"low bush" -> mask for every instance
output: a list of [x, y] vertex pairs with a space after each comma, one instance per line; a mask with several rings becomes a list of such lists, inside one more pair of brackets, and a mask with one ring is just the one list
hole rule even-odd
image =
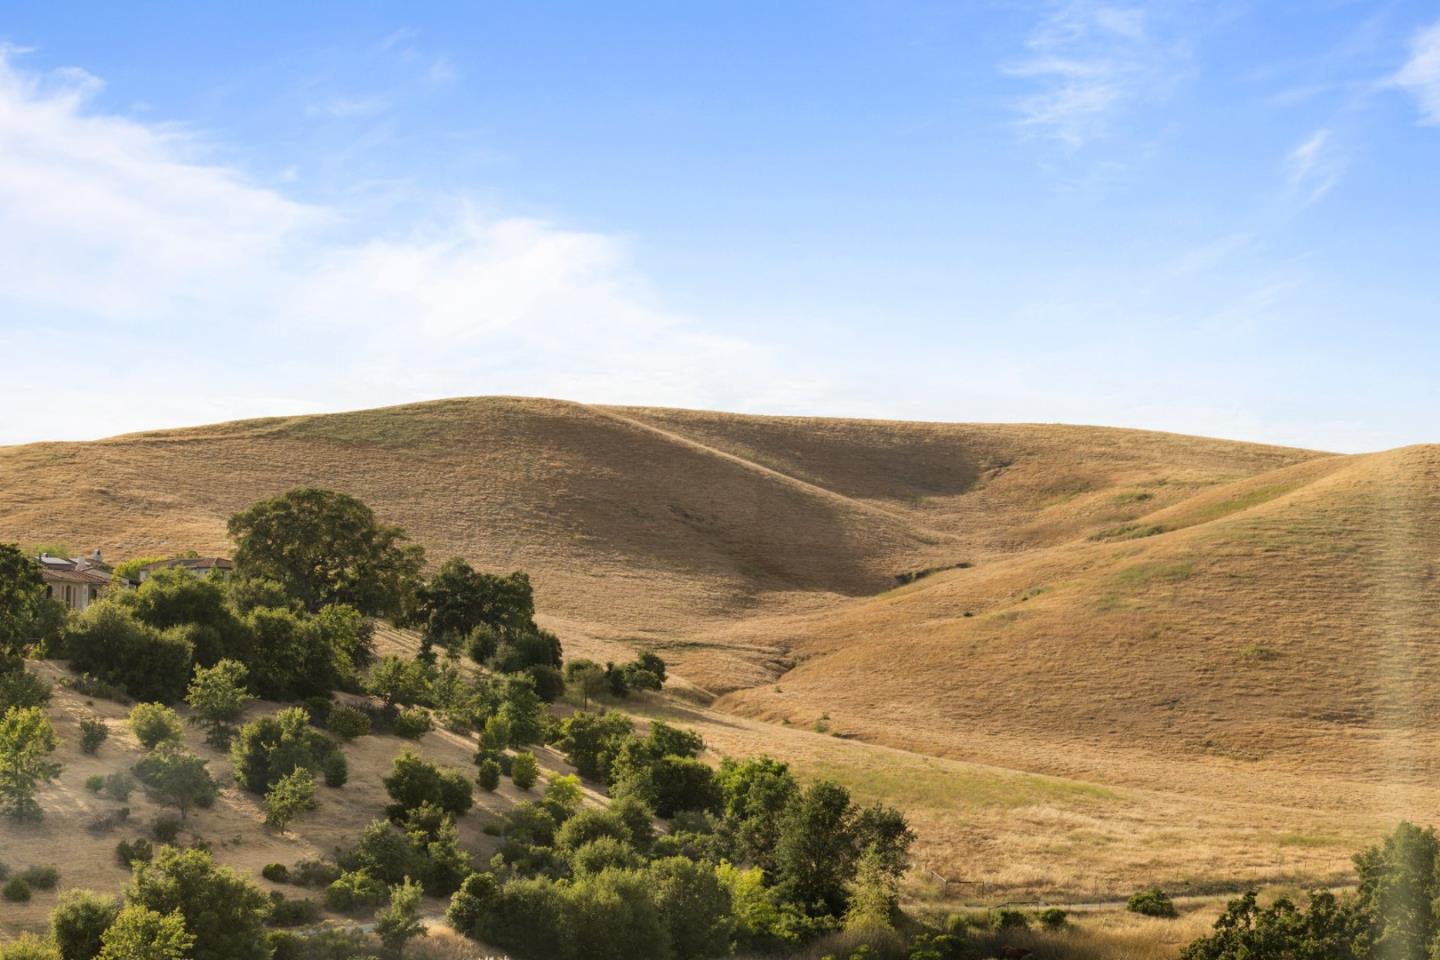
[[433, 729], [433, 720], [429, 711], [419, 707], [399, 709], [391, 724], [392, 730], [396, 735], [406, 739], [416, 740]]
[[319, 726], [327, 726], [329, 717], [335, 706], [328, 696], [312, 696], [304, 699], [302, 705], [313, 723]]
[[183, 726], [179, 717], [173, 709], [158, 703], [142, 703], [135, 706], [129, 714], [128, 725], [138, 740], [148, 749], [153, 749], [162, 743], [180, 743], [183, 736]]
[[342, 874], [327, 887], [324, 899], [325, 909], [341, 913], [353, 913], [373, 909], [383, 901], [386, 895], [386, 887], [384, 883], [370, 874], [367, 870], [361, 869]]
[[533, 787], [538, 777], [539, 770], [538, 763], [533, 754], [526, 752], [515, 755], [512, 761], [511, 777], [514, 784], [522, 790], [528, 790]]
[[142, 837], [131, 841], [120, 841], [116, 847], [116, 858], [120, 865], [129, 870], [135, 862], [149, 863], [153, 858], [154, 852], [153, 847], [149, 841]]
[[291, 882], [295, 885], [305, 887], [327, 887], [340, 877], [342, 871], [335, 864], [319, 860], [303, 860], [296, 863], [291, 873]]
[[50, 890], [56, 887], [60, 878], [60, 870], [51, 864], [46, 866], [32, 866], [21, 872], [18, 876], [26, 882], [32, 889], [45, 890]]
[[332, 708], [325, 724], [329, 730], [347, 741], [371, 733], [372, 725], [369, 715], [362, 711], [348, 706], [340, 705]]
[[119, 909], [116, 899], [83, 890], [70, 890], [62, 894], [51, 916], [52, 935], [60, 955], [65, 960], [87, 960], [96, 956], [101, 948], [101, 937], [114, 921]]
[[1158, 888], [1145, 891], [1140, 891], [1132, 895], [1127, 902], [1127, 910], [1146, 916], [1164, 918], [1173, 918], [1178, 915], [1175, 907], [1170, 897]]
[[160, 815], [152, 823], [150, 829], [153, 838], [162, 843], [172, 843], [178, 835], [181, 828], [181, 819], [172, 815]]
[[293, 927], [314, 924], [320, 920], [322, 910], [320, 902], [309, 899], [290, 899], [277, 891], [271, 893], [271, 911], [266, 923], [273, 927]]
[[84, 783], [85, 790], [98, 795], [104, 789], [105, 783], [105, 777], [99, 774], [88, 776]]
[[21, 877], [17, 876], [11, 878], [0, 890], [0, 895], [6, 900], [12, 902], [28, 902], [32, 896], [31, 886]]
[[80, 745], [82, 752], [88, 755], [95, 755], [99, 748], [108, 737], [109, 731], [104, 721], [97, 717], [91, 717], [80, 720]]
[[105, 790], [110, 797], [122, 803], [127, 800], [133, 791], [135, 784], [133, 777], [128, 773], [122, 771], [109, 774], [105, 778]]
[[501, 775], [501, 767], [495, 760], [485, 759], [479, 764], [477, 778], [478, 785], [487, 792], [494, 792], [499, 786]]
[[326, 758], [322, 764], [322, 776], [327, 787], [336, 788], [343, 787], [348, 780], [348, 764], [344, 755], [337, 750]]
[[1052, 907], [1040, 910], [1037, 915], [1037, 919], [1041, 926], [1048, 930], [1055, 930], [1062, 929], [1068, 923], [1068, 914], [1066, 910]]
[[262, 868], [261, 874], [265, 879], [275, 883], [287, 883], [289, 879], [289, 871], [285, 864], [277, 863], [269, 863]]
[[116, 684], [108, 682], [88, 673], [82, 673], [77, 676], [63, 677], [59, 683], [80, 695], [89, 698], [108, 700], [124, 705], [130, 704], [131, 700], [124, 688]]
[[992, 911], [989, 919], [991, 928], [997, 931], [1028, 929], [1030, 925], [1029, 917], [1023, 911], [1007, 908], [1000, 908]]

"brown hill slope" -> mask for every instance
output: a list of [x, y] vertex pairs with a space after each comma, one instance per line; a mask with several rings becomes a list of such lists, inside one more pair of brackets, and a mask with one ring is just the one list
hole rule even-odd
[[694, 679], [719, 691], [744, 686], [773, 673], [773, 650], [705, 651], [688, 645], [699, 628], [761, 613], [812, 609], [892, 587], [896, 573], [984, 559], [1072, 538], [1228, 481], [1314, 457], [1300, 451], [1125, 430], [1045, 426], [983, 426], [736, 416], [668, 410], [593, 407], [555, 401], [483, 397], [336, 415], [272, 419], [125, 436], [103, 441], [0, 448], [0, 538], [99, 547], [119, 556], [183, 549], [226, 551], [225, 517], [250, 502], [299, 484], [318, 484], [353, 493], [408, 529], [435, 559], [459, 553], [486, 567], [528, 569], [537, 583], [541, 605], [573, 632], [607, 638], [639, 638], [694, 662]]

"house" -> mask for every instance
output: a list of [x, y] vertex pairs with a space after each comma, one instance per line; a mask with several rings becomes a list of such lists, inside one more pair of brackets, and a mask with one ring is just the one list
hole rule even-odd
[[167, 560], [160, 561], [141, 567], [137, 575], [137, 582], [144, 582], [153, 573], [158, 570], [176, 568], [182, 569], [197, 577], [215, 576], [227, 580], [233, 572], [233, 563], [230, 559], [221, 557], [178, 557]]
[[68, 608], [77, 612], [83, 611], [93, 602], [99, 598], [111, 580], [110, 573], [101, 560], [98, 549], [91, 557], [78, 560], [43, 553], [36, 558], [47, 595], [61, 602]]

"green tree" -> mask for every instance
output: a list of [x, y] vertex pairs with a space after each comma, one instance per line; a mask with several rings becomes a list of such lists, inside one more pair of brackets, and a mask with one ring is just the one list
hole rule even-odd
[[779, 837], [782, 814], [799, 793], [799, 785], [785, 763], [764, 755], [737, 761], [731, 758], [722, 759], [716, 778], [722, 797], [722, 811], [735, 836], [739, 859], [759, 866], [773, 879], [773, 853]]
[[811, 785], [790, 804], [782, 818], [775, 854], [775, 865], [780, 895], [812, 916], [842, 916], [848, 903], [847, 884], [854, 874], [856, 855], [853, 810], [848, 791], [833, 781], [822, 780]]
[[129, 611], [137, 621], [161, 631], [182, 627], [192, 644], [195, 661], [208, 666], [225, 657], [247, 661], [253, 653], [254, 637], [245, 624], [229, 606], [224, 583], [216, 579], [196, 577], [186, 570], [173, 568], [155, 571], [137, 589], [120, 592], [114, 601]]
[[141, 703], [133, 707], [129, 714], [127, 722], [131, 731], [146, 749], [153, 749], [163, 743], [179, 744], [183, 738], [183, 724], [174, 710], [160, 703]]
[[134, 766], [135, 775], [146, 788], [147, 794], [158, 802], [177, 807], [183, 819], [196, 807], [210, 807], [218, 793], [218, 787], [207, 769], [207, 761], [184, 750], [175, 744], [163, 743]]
[[290, 822], [301, 813], [315, 809], [317, 805], [315, 798], [316, 787], [313, 773], [302, 767], [298, 767], [290, 773], [277, 780], [265, 794], [266, 823], [283, 833]]
[[579, 711], [562, 721], [559, 746], [568, 760], [584, 778], [605, 783], [610, 783], [613, 764], [623, 745], [633, 732], [633, 722], [622, 713], [610, 712], [596, 715]]
[[729, 951], [735, 926], [729, 889], [719, 880], [712, 865], [704, 862], [698, 863], [683, 857], [671, 857], [654, 861], [648, 868], [648, 883], [660, 916], [668, 927], [669, 937], [675, 960], [695, 960], [726, 955]]
[[369, 616], [400, 616], [412, 603], [423, 561], [423, 549], [407, 545], [403, 529], [379, 522], [370, 508], [353, 496], [316, 488], [299, 488], [258, 503], [230, 518], [228, 532], [237, 545], [234, 558], [237, 570], [242, 576], [274, 580], [313, 614], [330, 603], [344, 603]]
[[212, 667], [197, 667], [187, 691], [186, 700], [194, 713], [193, 720], [207, 729], [206, 743], [222, 748], [228, 746], [234, 735], [234, 723], [241, 715], [245, 707], [253, 698], [245, 687], [248, 671], [244, 664], [234, 660], [225, 659], [218, 662]]
[[1387, 960], [1426, 960], [1433, 943], [1435, 956], [1440, 956], [1440, 932], [1437, 928], [1437, 895], [1440, 891], [1437, 867], [1440, 863], [1440, 839], [1433, 828], [1423, 829], [1403, 821], [1383, 842], [1360, 853], [1354, 859], [1358, 877], [1357, 900], [1360, 908], [1370, 920], [1370, 936], [1375, 956]]
[[31, 933], [26, 933], [7, 944], [0, 944], [0, 960], [62, 960], [54, 944]]
[[76, 671], [90, 673], [107, 682], [121, 686], [137, 700], [169, 704], [182, 698], [191, 673], [194, 645], [185, 627], [174, 627], [163, 631], [139, 621], [122, 605], [112, 600], [102, 600], [89, 606], [75, 621], [65, 640], [65, 648]]
[[533, 679], [523, 675], [505, 676], [500, 692], [500, 702], [499, 715], [509, 724], [511, 744], [517, 746], [538, 743], [544, 738], [544, 705], [537, 693]]
[[521, 572], [500, 576], [476, 572], [464, 559], [456, 557], [445, 562], [417, 594], [417, 609], [427, 641], [453, 650], [479, 627], [518, 629], [533, 627], [534, 606], [532, 589], [527, 575]]
[[0, 718], [0, 803], [10, 817], [17, 819], [40, 819], [42, 812], [35, 798], [39, 785], [52, 780], [59, 775], [61, 765], [48, 759], [58, 745], [53, 726], [40, 707], [10, 707]]
[[164, 914], [132, 903], [120, 911], [114, 922], [103, 934], [99, 960], [189, 960], [196, 938], [186, 929], [184, 917], [177, 911]]
[[115, 920], [119, 907], [113, 897], [99, 895], [87, 890], [71, 890], [63, 892], [50, 916], [52, 936], [62, 960], [92, 960], [100, 953], [102, 936]]
[[364, 688], [366, 692], [381, 699], [387, 708], [392, 708], [398, 704], [412, 705], [426, 699], [429, 692], [429, 672], [423, 663], [394, 656], [386, 656], [375, 663], [364, 680]]
[[1189, 944], [1181, 953], [1181, 960], [1265, 960], [1272, 957], [1287, 960], [1370, 960], [1374, 957], [1386, 958], [1386, 954], [1374, 952], [1369, 940], [1369, 919], [1355, 901], [1341, 903], [1331, 892], [1321, 890], [1310, 893], [1309, 910], [1301, 910], [1288, 898], [1283, 897], [1264, 909], [1258, 905], [1255, 890], [1229, 902], [1226, 910], [1214, 924], [1213, 933]]
[[331, 739], [311, 725], [309, 716], [303, 707], [292, 707], [269, 716], [257, 718], [242, 727], [231, 746], [231, 758], [237, 782], [250, 792], [261, 796], [278, 780], [301, 766], [314, 773], [324, 774], [327, 761], [339, 753], [339, 749]]
[[45, 634], [54, 626], [63, 623], [63, 611], [56, 602], [48, 598], [38, 565], [14, 544], [0, 544], [0, 655], [20, 656], [31, 643], [47, 638]]
[[419, 905], [424, 889], [406, 877], [402, 883], [391, 888], [389, 904], [376, 913], [376, 932], [381, 939], [386, 955], [393, 958], [401, 957], [406, 943], [411, 939], [425, 934], [425, 928], [419, 914]]
[[586, 659], [577, 659], [565, 663], [564, 676], [567, 687], [577, 693], [582, 701], [582, 711], [588, 710], [590, 700], [604, 691], [606, 687], [604, 667], [592, 660]]
[[649, 876], [639, 871], [607, 869], [596, 874], [578, 877], [565, 889], [566, 913], [588, 960], [666, 960], [671, 954], [669, 929], [651, 894]]
[[898, 877], [890, 871], [882, 854], [872, 847], [861, 855], [857, 862], [855, 876], [850, 888], [850, 896], [844, 919], [845, 929], [855, 932], [868, 933], [893, 930], [893, 916], [898, 908]]
[[382, 781], [388, 794], [394, 802], [387, 809], [387, 815], [397, 821], [405, 817], [408, 812], [426, 803], [455, 816], [463, 815], [473, 805], [473, 793], [467, 774], [459, 770], [443, 770], [408, 750], [393, 760], [392, 770]]
[[253, 883], [228, 867], [216, 867], [209, 853], [199, 849], [179, 850], [162, 846], [150, 863], [138, 862], [133, 865], [133, 876], [126, 895], [127, 902], [167, 915], [178, 910], [184, 917], [184, 927], [196, 937], [189, 960], [268, 960], [270, 953], [266, 943], [264, 923], [270, 911], [270, 900]]
[[511, 778], [515, 785], [523, 790], [529, 790], [537, 781], [539, 770], [538, 763], [534, 755], [528, 752], [521, 752], [514, 757], [511, 764]]
[[487, 758], [480, 761], [477, 771], [477, 782], [482, 789], [488, 792], [494, 792], [499, 786], [502, 770], [499, 763], [493, 759]]

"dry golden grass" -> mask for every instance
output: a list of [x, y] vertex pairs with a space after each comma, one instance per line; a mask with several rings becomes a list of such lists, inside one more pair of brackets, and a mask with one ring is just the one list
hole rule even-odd
[[[1350, 853], [1401, 817], [1440, 821], [1440, 660], [1440, 447], [1348, 457], [1147, 432], [1047, 425], [968, 425], [757, 417], [510, 399], [470, 399], [332, 416], [276, 419], [69, 444], [0, 448], [0, 539], [67, 542], [123, 555], [186, 548], [225, 551], [224, 517], [252, 500], [306, 482], [353, 492], [411, 531], [436, 560], [458, 552], [484, 567], [529, 569], [545, 619], [576, 653], [616, 659], [643, 645], [675, 663], [677, 700], [649, 705], [697, 725], [719, 752], [781, 754], [805, 773], [840, 778], [860, 795], [906, 806], [922, 833], [909, 896], [958, 903], [1010, 898], [1111, 899], [1148, 884], [1201, 891], [1232, 881], [1343, 882]], [[899, 587], [895, 574], [962, 564]]]

